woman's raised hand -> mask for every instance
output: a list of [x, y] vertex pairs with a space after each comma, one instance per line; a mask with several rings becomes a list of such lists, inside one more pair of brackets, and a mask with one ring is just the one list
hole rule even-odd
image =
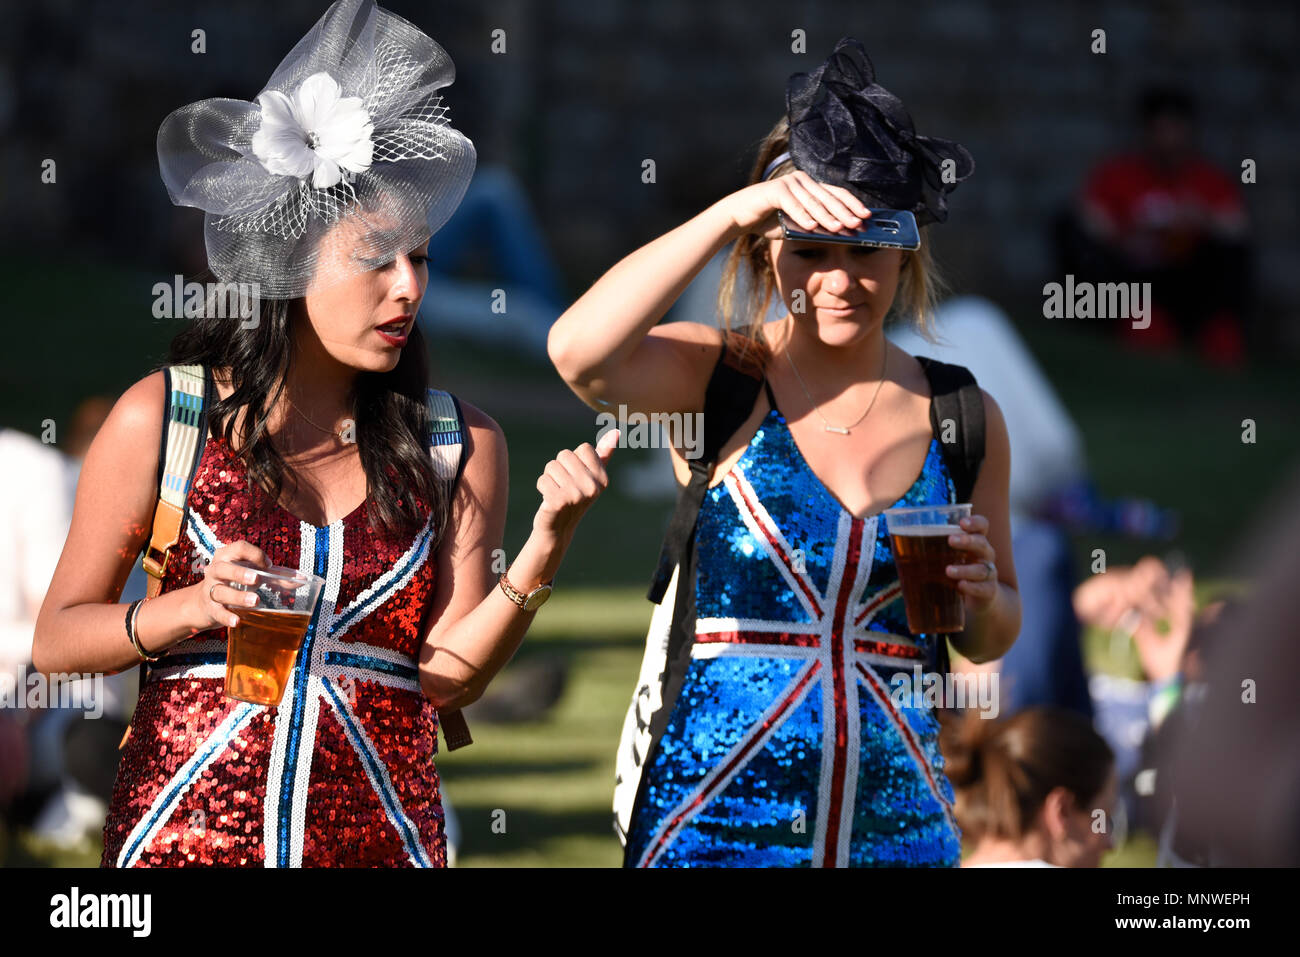
[[737, 229], [742, 233], [757, 232], [769, 239], [781, 239], [782, 231], [776, 213], [783, 212], [792, 224], [804, 230], [822, 229], [836, 232], [842, 229], [857, 229], [870, 214], [869, 209], [846, 188], [819, 182], [804, 172], [797, 171], [746, 187], [728, 196], [723, 201]]
[[233, 627], [240, 621], [232, 609], [247, 607], [258, 598], [255, 591], [241, 591], [231, 586], [231, 583], [251, 584], [256, 581], [256, 575], [248, 569], [233, 563], [237, 561], [246, 561], [264, 568], [271, 564], [263, 551], [245, 540], [240, 540], [217, 548], [204, 571], [204, 578], [190, 587], [189, 616], [190, 626], [197, 632], [214, 628]]
[[534, 530], [561, 538], [570, 536], [586, 510], [609, 483], [605, 467], [619, 438], [619, 430], [613, 429], [602, 436], [595, 448], [589, 443], [584, 443], [573, 450], [563, 450], [546, 465], [535, 486], [544, 498], [533, 522]]

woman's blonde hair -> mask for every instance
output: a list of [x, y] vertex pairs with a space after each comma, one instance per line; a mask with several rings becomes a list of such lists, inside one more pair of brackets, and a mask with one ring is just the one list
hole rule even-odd
[[[770, 259], [770, 240], [751, 231], [735, 241], [724, 265], [718, 293], [718, 312], [723, 330], [729, 340], [738, 334], [751, 340], [743, 345], [742, 356], [754, 345], [767, 346], [762, 339], [762, 321], [777, 290], [776, 278]], [[909, 322], [926, 341], [937, 343], [934, 327], [934, 310], [948, 289], [931, 255], [926, 226], [920, 228], [920, 248], [906, 252], [894, 301], [886, 321]], [[750, 185], [760, 182], [768, 165], [789, 147], [788, 120], [783, 116], [761, 143], [748, 181]], [[788, 158], [776, 168], [773, 175], [783, 175], [796, 169]], [[745, 327], [752, 327], [752, 335], [741, 331]]]

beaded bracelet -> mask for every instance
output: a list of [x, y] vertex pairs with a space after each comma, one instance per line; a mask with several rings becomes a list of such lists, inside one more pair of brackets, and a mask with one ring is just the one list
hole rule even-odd
[[143, 603], [145, 599], [136, 599], [128, 608], [126, 615], [126, 631], [132, 644], [142, 661], [153, 662], [159, 661], [162, 655], [152, 656], [147, 653], [140, 642], [135, 630], [135, 622], [139, 608]]

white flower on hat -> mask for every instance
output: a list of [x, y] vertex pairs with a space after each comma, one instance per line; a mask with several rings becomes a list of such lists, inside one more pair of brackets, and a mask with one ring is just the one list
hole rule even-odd
[[355, 174], [367, 171], [372, 163], [374, 124], [360, 97], [342, 97], [339, 85], [327, 72], [318, 72], [304, 80], [291, 99], [280, 91], [267, 91], [257, 97], [262, 117], [261, 125], [250, 141], [253, 153], [268, 171], [274, 174], [294, 176], [304, 181], [310, 173], [313, 188], [330, 188], [346, 178], [343, 169]]
[[[160, 124], [157, 141], [160, 174], [172, 203], [204, 210], [204, 241], [211, 270], [222, 282], [256, 282], [264, 298], [291, 299], [409, 252], [446, 223], [463, 197], [477, 161], [473, 143], [452, 125], [439, 91], [454, 81], [454, 64], [444, 49], [408, 21], [377, 6], [374, 0], [336, 0], [311, 30], [278, 65], [254, 102], [226, 97], [209, 98], [177, 108]], [[336, 255], [323, 246], [342, 218], [358, 214], [362, 230], [347, 255]]]

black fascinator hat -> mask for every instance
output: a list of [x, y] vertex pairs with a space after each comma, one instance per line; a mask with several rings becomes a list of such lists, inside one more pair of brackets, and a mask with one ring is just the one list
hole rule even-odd
[[[946, 195], [974, 172], [974, 160], [966, 148], [954, 141], [916, 135], [911, 118], [900, 99], [875, 82], [875, 70], [862, 44], [854, 38], [841, 38], [829, 58], [815, 72], [793, 74], [787, 84], [786, 98], [790, 133], [790, 157], [796, 167], [819, 181], [845, 187], [870, 207], [910, 210], [920, 225], [947, 220]], [[945, 176], [944, 162], [952, 159]]]

